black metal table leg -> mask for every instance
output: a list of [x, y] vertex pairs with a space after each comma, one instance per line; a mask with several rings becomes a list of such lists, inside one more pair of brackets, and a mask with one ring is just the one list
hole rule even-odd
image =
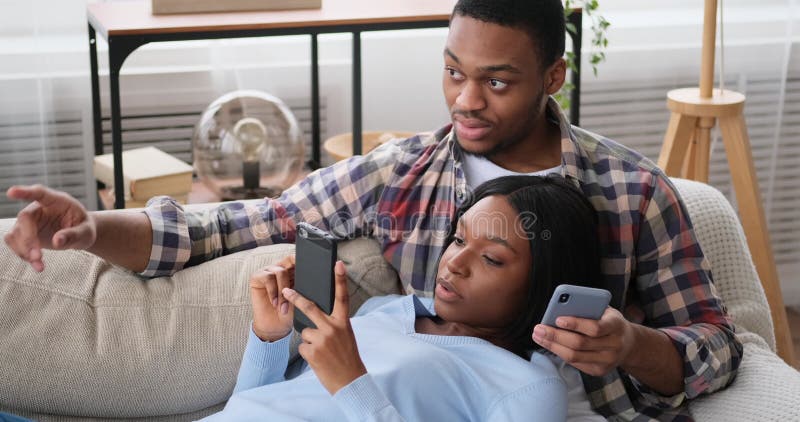
[[121, 111], [120, 88], [120, 71], [125, 60], [136, 49], [149, 41], [140, 37], [126, 37], [122, 36], [108, 38], [109, 54], [109, 68], [111, 115], [111, 132], [114, 167], [114, 191], [115, 195], [114, 208], [120, 209], [125, 207], [125, 190], [123, 174], [122, 149]]
[[[94, 155], [103, 155], [102, 123], [100, 93], [99, 82], [99, 70], [97, 56], [97, 42], [96, 31], [90, 23], [88, 26], [90, 65], [90, 71], [92, 98], [92, 111], [94, 138]], [[105, 186], [102, 182], [97, 182], [97, 189], [103, 189]], [[102, 207], [102, 202], [98, 202], [98, 208]]]
[[362, 113], [361, 58], [361, 31], [353, 31], [353, 65], [352, 88], [353, 94], [352, 98], [353, 104], [353, 132], [352, 136], [353, 152], [353, 156], [362, 154]]
[[577, 72], [572, 72], [571, 81], [573, 88], [570, 99], [570, 108], [569, 115], [571, 124], [578, 126], [580, 121], [580, 104], [581, 82], [581, 66], [582, 32], [582, 24], [583, 14], [581, 10], [576, 10], [568, 16], [569, 22], [575, 27], [576, 31], [574, 34], [568, 31], [572, 41], [572, 46]]
[[111, 116], [112, 147], [114, 167], [114, 208], [118, 209], [125, 208], [125, 199], [124, 195], [125, 191], [123, 173], [122, 150], [121, 115], [120, 97], [119, 88], [119, 69], [114, 69], [113, 65], [109, 72], [110, 84]]
[[321, 134], [320, 111], [319, 73], [318, 50], [318, 35], [314, 32], [311, 36], [311, 75], [312, 117], [312, 169], [318, 168], [321, 164]]

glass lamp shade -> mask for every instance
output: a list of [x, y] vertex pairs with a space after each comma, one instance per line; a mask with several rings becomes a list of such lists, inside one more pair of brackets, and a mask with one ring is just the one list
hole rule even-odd
[[277, 196], [286, 188], [296, 181], [303, 168], [305, 154], [303, 137], [296, 119], [288, 107], [278, 98], [263, 92], [248, 90], [242, 90], [229, 93], [219, 98], [206, 108], [195, 128], [193, 139], [193, 157], [194, 167], [200, 181], [223, 200], [251, 199]]

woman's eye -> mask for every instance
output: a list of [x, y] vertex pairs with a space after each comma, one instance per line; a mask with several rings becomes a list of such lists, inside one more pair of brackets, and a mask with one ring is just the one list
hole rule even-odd
[[455, 236], [453, 241], [456, 245], [461, 246], [463, 246], [465, 242], [463, 241], [465, 240], [459, 237]]
[[491, 79], [490, 78], [489, 83], [492, 88], [493, 89], [497, 90], [501, 90], [507, 87], [508, 85], [507, 83], [497, 79]]
[[503, 264], [502, 262], [491, 258], [487, 256], [484, 256], [484, 258], [490, 265], [497, 266], [502, 266]]

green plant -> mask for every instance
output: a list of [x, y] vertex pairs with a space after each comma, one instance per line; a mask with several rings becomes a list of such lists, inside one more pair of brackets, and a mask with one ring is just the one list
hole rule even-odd
[[[607, 30], [610, 24], [603, 16], [597, 13], [599, 6], [599, 0], [564, 0], [565, 18], [567, 21], [567, 31], [573, 34], [577, 34], [577, 28], [568, 21], [569, 16], [573, 13], [576, 8], [581, 8], [585, 18], [587, 17], [591, 19], [591, 29], [593, 37], [590, 44], [591, 46], [589, 62], [596, 77], [598, 73], [598, 66], [607, 58], [604, 51], [608, 45], [608, 39], [606, 35]], [[575, 87], [571, 82], [567, 81], [555, 96], [563, 109], [568, 110], [571, 104], [570, 99], [570, 94]], [[567, 51], [565, 55], [566, 62], [569, 70], [578, 73], [575, 54], [571, 51]]]

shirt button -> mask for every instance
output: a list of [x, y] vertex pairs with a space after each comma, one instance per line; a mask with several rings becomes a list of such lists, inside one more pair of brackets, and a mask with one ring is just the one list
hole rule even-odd
[[458, 199], [460, 200], [463, 199], [464, 195], [464, 191], [460, 188], [456, 190], [456, 194]]

